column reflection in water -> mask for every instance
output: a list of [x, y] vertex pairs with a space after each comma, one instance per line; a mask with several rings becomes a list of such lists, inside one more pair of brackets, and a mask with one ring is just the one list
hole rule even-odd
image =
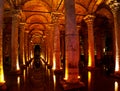
[[119, 82], [115, 81], [114, 86], [114, 91], [119, 91], [118, 87], [119, 87], [118, 83]]
[[23, 72], [23, 79], [25, 83], [26, 81], [26, 71], [28, 70], [24, 69]]
[[20, 91], [20, 76], [18, 76], [17, 79], [18, 91]]
[[54, 85], [54, 91], [55, 91], [56, 87], [56, 77], [57, 76], [53, 75], [53, 79]]
[[92, 91], [92, 86], [91, 88], [92, 84], [92, 74], [89, 70], [88, 72], [88, 91]]

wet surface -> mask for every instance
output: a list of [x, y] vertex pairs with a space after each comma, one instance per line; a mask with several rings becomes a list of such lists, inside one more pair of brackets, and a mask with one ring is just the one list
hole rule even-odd
[[[9, 72], [10, 71], [5, 71], [5, 78], [7, 87], [7, 91], [64, 91], [60, 83], [60, 76], [58, 76], [54, 75], [52, 70], [46, 68], [45, 65], [39, 65], [41, 66], [37, 68], [33, 67], [30, 66], [23, 70], [21, 75], [14, 75]], [[86, 86], [78, 89], [72, 89], [68, 91], [120, 91], [120, 78], [115, 78], [106, 73], [105, 71], [98, 68], [94, 70], [90, 71], [86, 70], [88, 69], [83, 68], [80, 73], [81, 73], [81, 77], [80, 81], [84, 82], [85, 85]]]

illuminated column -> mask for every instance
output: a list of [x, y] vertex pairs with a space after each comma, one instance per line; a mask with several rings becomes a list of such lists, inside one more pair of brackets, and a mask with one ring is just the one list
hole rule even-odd
[[53, 32], [54, 36], [53, 42], [54, 40], [53, 44], [54, 43], [53, 50], [54, 54], [53, 52], [53, 66], [56, 71], [59, 70], [60, 70], [60, 33], [58, 21], [59, 15], [58, 13], [54, 13], [54, 34]]
[[22, 63], [22, 65], [25, 65], [25, 61], [24, 48], [24, 35], [25, 27], [25, 23], [20, 23], [20, 60]]
[[19, 10], [15, 10], [13, 11], [12, 22], [12, 29], [11, 42], [11, 61], [12, 59], [11, 69], [14, 73], [14, 71], [17, 72], [15, 71], [20, 71], [19, 65], [18, 54], [18, 28], [20, 19]]
[[107, 3], [111, 9], [113, 14], [114, 20], [114, 32], [115, 46], [115, 72], [119, 72], [120, 70], [120, 39], [119, 41], [120, 37], [120, 30], [119, 32], [120, 28], [120, 11], [119, 13], [120, 7], [120, 3], [117, 2], [117, 0], [109, 0]]
[[27, 62], [29, 60], [28, 57], [28, 32], [30, 31], [26, 31], [24, 32], [25, 34], [24, 38], [25, 36], [25, 61]]
[[84, 50], [85, 62], [85, 66], [89, 65], [88, 64], [88, 34], [85, 30], [85, 33], [83, 37], [84, 45], [83, 46]]
[[95, 16], [91, 15], [86, 15], [88, 16], [84, 17], [85, 22], [87, 23], [88, 29], [88, 67], [90, 67], [94, 68], [95, 66], [94, 53], [94, 34], [93, 27], [93, 23]]
[[53, 68], [54, 70], [53, 63], [53, 38], [54, 26], [53, 24], [50, 24], [49, 36], [49, 40], [50, 52], [50, 64]]
[[3, 47], [2, 41], [3, 43], [2, 39], [3, 41], [3, 7], [4, 3], [3, 0], [0, 0], [0, 86], [1, 88], [4, 84], [5, 83], [4, 76], [3, 63], [3, 48], [2, 45]]
[[65, 22], [66, 20], [65, 33], [65, 79], [67, 82], [74, 83], [78, 82], [79, 71], [78, 67], [79, 59], [80, 54], [79, 56], [79, 34], [76, 28], [75, 9], [75, 4], [74, 0], [65, 0], [65, 10], [66, 14], [65, 15], [66, 19]]
[[65, 68], [64, 69], [65, 61], [65, 30], [61, 30], [60, 33], [60, 44], [61, 56], [61, 64], [63, 71]]
[[45, 34], [47, 34], [46, 39], [46, 47], [47, 45], [46, 50], [47, 58], [46, 62], [49, 64], [51, 64], [50, 59], [50, 54], [51, 56], [50, 51], [50, 47], [51, 43], [50, 38], [50, 31], [49, 31]]

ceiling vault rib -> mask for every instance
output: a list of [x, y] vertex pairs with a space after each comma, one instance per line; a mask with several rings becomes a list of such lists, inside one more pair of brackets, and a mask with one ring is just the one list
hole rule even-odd
[[61, 0], [56, 10], [57, 12], [59, 8], [63, 1], [64, 0]]
[[35, 12], [46, 13], [52, 13], [50, 12], [39, 11], [27, 10], [21, 10], [24, 12]]

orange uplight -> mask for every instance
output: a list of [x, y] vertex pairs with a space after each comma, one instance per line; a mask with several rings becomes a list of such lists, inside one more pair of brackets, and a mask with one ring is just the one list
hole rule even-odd
[[114, 86], [114, 91], [119, 91], [118, 88], [118, 83], [119, 82], [115, 81]]
[[4, 76], [3, 68], [4, 67], [0, 66], [0, 70], [1, 68], [0, 73], [0, 84], [1, 84], [5, 83]]
[[65, 76], [64, 80], [68, 80], [68, 61], [66, 59], [66, 63], [65, 72]]
[[23, 65], [25, 65], [25, 58], [23, 54]]
[[19, 69], [20, 71], [20, 68], [18, 60], [17, 61], [16, 66], [18, 71]]
[[56, 65], [55, 54], [53, 56], [53, 70], [57, 69], [56, 68]]
[[90, 52], [89, 50], [89, 55], [88, 59], [89, 57], [88, 62], [88, 67], [91, 67], [92, 66], [92, 62]]

